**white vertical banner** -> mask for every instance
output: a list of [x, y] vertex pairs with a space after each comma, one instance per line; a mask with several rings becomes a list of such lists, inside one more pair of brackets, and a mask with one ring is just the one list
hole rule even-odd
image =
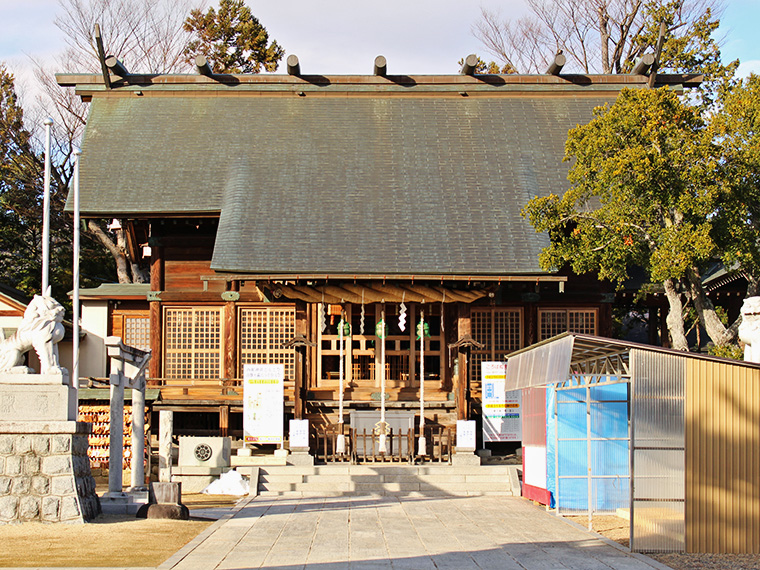
[[245, 443], [262, 444], [283, 444], [284, 404], [284, 364], [245, 364], [244, 369], [244, 419], [243, 426]]
[[297, 449], [305, 448], [309, 448], [309, 420], [301, 420], [291, 419], [289, 422], [289, 439], [290, 449], [299, 448]]
[[482, 384], [482, 398], [483, 438], [484, 442], [496, 442], [521, 441], [522, 437], [521, 414], [521, 390], [507, 392], [505, 391], [507, 363], [503, 362], [481, 362]]

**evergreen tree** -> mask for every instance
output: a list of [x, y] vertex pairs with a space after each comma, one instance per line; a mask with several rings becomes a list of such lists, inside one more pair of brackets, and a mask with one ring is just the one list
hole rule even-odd
[[268, 32], [242, 0], [220, 0], [218, 12], [212, 7], [205, 13], [198, 9], [191, 11], [191, 16], [185, 21], [184, 29], [194, 36], [184, 51], [190, 62], [196, 55], [204, 55], [215, 73], [258, 73], [263, 69], [270, 72], [277, 70], [279, 62], [284, 54], [283, 48], [273, 39], [270, 44]]

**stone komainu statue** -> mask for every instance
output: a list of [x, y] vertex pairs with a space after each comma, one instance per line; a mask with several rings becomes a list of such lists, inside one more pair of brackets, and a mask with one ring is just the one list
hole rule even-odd
[[760, 297], [756, 296], [746, 298], [743, 303], [741, 310], [742, 320], [738, 330], [739, 340], [745, 344], [744, 351], [744, 361], [760, 363]]
[[34, 371], [24, 365], [24, 355], [33, 347], [39, 358], [41, 366], [40, 374], [55, 374], [63, 372], [59, 364], [57, 343], [64, 337], [65, 330], [63, 325], [64, 309], [56, 300], [51, 297], [48, 290], [45, 295], [35, 295], [25, 311], [23, 319], [17, 331], [7, 339], [0, 340], [0, 373], [7, 373], [28, 374]]

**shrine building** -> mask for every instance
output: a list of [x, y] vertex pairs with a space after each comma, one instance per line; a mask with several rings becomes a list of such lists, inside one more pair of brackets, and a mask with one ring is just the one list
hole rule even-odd
[[[447, 428], [458, 419], [477, 419], [480, 412], [481, 361], [503, 360], [508, 354], [566, 331], [611, 337], [613, 289], [593, 276], [544, 271], [537, 260], [549, 237], [535, 232], [520, 212], [531, 198], [566, 191], [569, 165], [563, 159], [568, 130], [591, 120], [594, 108], [613, 102], [623, 87], [647, 89], [651, 77], [642, 75], [392, 75], [376, 65], [375, 74], [363, 76], [313, 76], [294, 66], [288, 74], [214, 75], [203, 69], [189, 75], [133, 75], [123, 69], [104, 75], [61, 74], [56, 79], [91, 104], [81, 154], [81, 213], [84, 218], [115, 219], [125, 231], [129, 259], [150, 263], [150, 286], [116, 286], [82, 293], [84, 299], [101, 300], [108, 333], [122, 336], [126, 344], [151, 348], [150, 385], [162, 391], [153, 409], [174, 409], [178, 432], [240, 436], [242, 428], [242, 369], [246, 363], [284, 363], [287, 417], [310, 419], [313, 429], [336, 424], [342, 399], [346, 424], [383, 406], [414, 418], [424, 409], [426, 426]], [[699, 81], [697, 76], [657, 75], [653, 84], [680, 90]]]

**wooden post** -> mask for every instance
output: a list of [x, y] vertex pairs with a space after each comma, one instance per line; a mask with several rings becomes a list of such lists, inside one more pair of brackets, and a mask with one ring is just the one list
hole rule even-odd
[[220, 437], [227, 437], [229, 429], [229, 405], [223, 405], [219, 407], [219, 415]]
[[[468, 355], [469, 349], [460, 346], [458, 353], [458, 377], [456, 381], [455, 396], [457, 420], [467, 420], [469, 415], [468, 396], [469, 375], [468, 374]], [[461, 338], [471, 335], [471, 313], [469, 304], [459, 302], [457, 304], [458, 316], [457, 321], [458, 337]]]
[[224, 314], [224, 360], [223, 373], [226, 378], [233, 379], [238, 377], [237, 364], [237, 333], [236, 304], [233, 300], [225, 303]]
[[[302, 420], [304, 415], [302, 394], [303, 390], [303, 382], [304, 374], [303, 365], [304, 361], [301, 348], [295, 348], [295, 377], [294, 400], [294, 416], [296, 420]], [[306, 352], [306, 347], [304, 347], [303, 352]]]
[[[157, 300], [155, 301], [150, 301], [149, 307], [150, 325], [150, 345], [152, 356], [149, 365], [149, 375], [152, 379], [161, 377], [162, 365], [162, 319], [161, 302]], [[159, 292], [163, 290], [164, 286], [164, 254], [163, 247], [158, 246], [152, 248], [152, 252], [150, 270], [150, 279], [151, 291]]]

